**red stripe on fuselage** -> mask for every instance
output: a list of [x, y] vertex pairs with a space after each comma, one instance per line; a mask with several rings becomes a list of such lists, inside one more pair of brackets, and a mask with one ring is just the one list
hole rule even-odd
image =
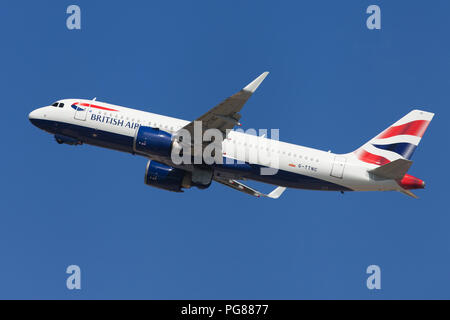
[[103, 110], [110, 111], [119, 111], [117, 110], [105, 107], [102, 107], [97, 105], [85, 103], [77, 103], [79, 102], [75, 103], [75, 105], [78, 105], [86, 107], [90, 107]]
[[409, 122], [402, 125], [390, 127], [378, 136], [377, 139], [381, 139], [399, 135], [410, 135], [415, 136], [422, 137], [428, 126], [430, 121], [424, 120], [418, 120]]
[[391, 161], [381, 156], [370, 153], [363, 149], [360, 149], [355, 152], [355, 153], [359, 160], [369, 163], [380, 165], [384, 165], [390, 162]]

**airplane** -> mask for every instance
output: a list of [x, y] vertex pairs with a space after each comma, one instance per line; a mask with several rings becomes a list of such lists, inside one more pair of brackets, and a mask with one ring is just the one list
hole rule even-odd
[[[33, 125], [53, 135], [58, 144], [78, 145], [87, 144], [121, 151], [148, 158], [145, 174], [145, 184], [169, 191], [180, 192], [191, 187], [206, 189], [214, 181], [253, 196], [277, 199], [287, 188], [345, 192], [350, 191], [397, 191], [414, 198], [418, 198], [411, 190], [425, 188], [425, 182], [407, 173], [412, 164], [411, 158], [434, 115], [423, 110], [413, 110], [356, 150], [342, 155], [270, 139], [264, 135], [260, 136], [239, 131], [240, 110], [269, 73], [264, 72], [240, 91], [226, 99], [194, 121], [189, 121], [101, 102], [95, 99], [64, 99], [47, 106], [36, 109], [29, 114], [29, 119]], [[175, 150], [187, 150], [188, 158], [200, 154], [206, 149], [206, 142], [191, 140], [199, 126], [201, 130], [217, 130], [223, 139], [216, 143], [222, 160], [207, 164], [203, 161], [191, 163], [187, 162], [175, 163], [172, 156]], [[272, 192], [265, 194], [244, 184], [245, 179], [277, 186]], [[193, 136], [184, 140], [180, 138], [180, 132], [187, 132]], [[266, 157], [249, 157], [264, 152]], [[201, 147], [194, 154], [188, 154], [196, 147]], [[267, 174], [264, 170], [274, 169]]]

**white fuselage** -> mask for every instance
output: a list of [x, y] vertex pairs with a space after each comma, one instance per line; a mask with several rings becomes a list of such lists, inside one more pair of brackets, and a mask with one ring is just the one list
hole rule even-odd
[[[336, 154], [244, 133], [232, 130], [222, 144], [222, 150], [225, 161], [232, 159], [260, 166], [278, 169], [283, 173], [276, 177], [262, 175], [258, 177], [244, 175], [240, 178], [252, 179], [273, 184], [284, 185], [288, 187], [324, 190], [358, 191], [381, 190], [398, 190], [398, 184], [393, 180], [373, 179], [367, 171], [378, 166], [373, 164], [365, 163], [357, 159], [353, 153], [343, 154]], [[174, 134], [190, 122], [188, 121], [110, 104], [98, 101], [78, 99], [67, 99], [58, 101], [64, 106], [49, 106], [37, 109], [30, 114], [30, 119], [36, 126], [53, 134], [65, 135], [81, 140], [86, 143], [134, 153], [132, 143], [137, 130], [141, 126], [153, 127]], [[252, 154], [260, 154], [265, 153], [264, 159], [257, 157], [250, 158]], [[239, 171], [233, 173], [239, 179]], [[80, 108], [74, 107], [75, 103]]]

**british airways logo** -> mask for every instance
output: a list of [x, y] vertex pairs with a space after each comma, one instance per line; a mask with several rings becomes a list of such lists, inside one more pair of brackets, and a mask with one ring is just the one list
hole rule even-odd
[[[91, 114], [90, 120], [108, 124], [116, 126], [128, 128], [133, 129], [140, 127], [140, 124], [132, 121], [126, 121], [122, 119], [117, 119], [117, 115], [116, 117], [106, 116], [108, 115]], [[83, 103], [77, 102], [73, 104], [72, 103], [71, 107], [78, 112], [82, 112], [87, 111], [87, 108], [98, 109], [108, 111], [118, 112], [118, 110], [114, 109], [93, 104]], [[93, 112], [90, 109], [89, 112]]]
[[139, 128], [141, 124], [130, 121], [125, 121], [122, 119], [118, 119], [113, 117], [102, 115], [92, 114], [91, 116], [91, 120], [116, 126], [128, 128], [133, 129]]

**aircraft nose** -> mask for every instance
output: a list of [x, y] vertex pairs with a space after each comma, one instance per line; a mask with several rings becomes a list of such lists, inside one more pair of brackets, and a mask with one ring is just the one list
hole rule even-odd
[[42, 129], [43, 120], [45, 120], [47, 116], [46, 108], [44, 107], [42, 108], [40, 108], [36, 109], [29, 113], [28, 117], [30, 122], [35, 126]]
[[38, 112], [37, 110], [32, 110], [34, 111], [30, 112], [28, 116], [29, 120], [33, 125], [37, 126]]
[[37, 112], [38, 111], [34, 110], [33, 111], [29, 113], [28, 117], [30, 121], [37, 118]]

